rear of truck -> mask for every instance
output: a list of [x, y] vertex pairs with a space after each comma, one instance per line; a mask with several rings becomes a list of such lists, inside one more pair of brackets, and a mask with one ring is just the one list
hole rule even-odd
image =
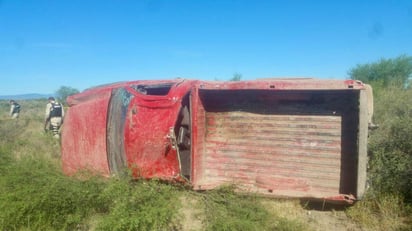
[[195, 190], [206, 190], [225, 184], [237, 184], [241, 190], [270, 196], [283, 197], [311, 198], [350, 203], [363, 196], [366, 182], [368, 119], [368, 100], [364, 84], [354, 80], [275, 79], [269, 80], [230, 82], [200, 82], [191, 91], [192, 139], [191, 182]]

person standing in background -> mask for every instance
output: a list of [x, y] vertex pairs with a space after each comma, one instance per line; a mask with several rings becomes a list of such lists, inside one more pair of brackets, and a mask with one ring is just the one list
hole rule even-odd
[[[64, 115], [64, 109], [62, 104], [56, 101], [54, 97], [49, 97], [45, 112], [45, 120], [44, 129], [47, 133], [48, 130], [52, 131], [53, 137], [58, 139], [59, 137], [60, 139], [60, 128], [63, 123]], [[46, 126], [49, 124], [49, 127]]]
[[11, 118], [13, 119], [17, 119], [19, 117], [21, 106], [14, 100], [10, 100], [10, 113], [9, 113]]

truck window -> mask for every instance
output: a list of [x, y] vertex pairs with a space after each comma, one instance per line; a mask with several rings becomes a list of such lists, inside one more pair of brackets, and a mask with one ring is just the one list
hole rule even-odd
[[165, 84], [147, 85], [132, 85], [131, 88], [132, 88], [138, 92], [145, 95], [167, 95], [174, 84], [175, 83], [163, 83]]

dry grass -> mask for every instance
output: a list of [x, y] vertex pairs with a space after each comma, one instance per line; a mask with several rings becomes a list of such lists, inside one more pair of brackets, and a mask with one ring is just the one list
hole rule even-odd
[[411, 222], [411, 217], [408, 218], [408, 213], [410, 214], [408, 207], [403, 203], [403, 199], [401, 197], [393, 195], [384, 195], [379, 197], [371, 198], [372, 197], [366, 198], [358, 203], [353, 207], [348, 210], [348, 215], [354, 220], [360, 224], [366, 229], [372, 230], [383, 231], [410, 230], [411, 226], [406, 223]]
[[331, 230], [340, 231], [359, 231], [363, 229], [346, 215], [345, 211], [346, 207], [325, 204], [321, 203], [308, 203], [308, 202], [295, 199], [268, 199], [263, 201], [264, 206], [270, 211], [280, 217], [292, 220], [305, 224], [305, 229], [315, 231]]
[[2, 145], [13, 145], [11, 149], [15, 157], [19, 157], [23, 155], [30, 156], [38, 156], [47, 157], [56, 161], [59, 159], [55, 158], [60, 156], [60, 149], [59, 142], [56, 140], [50, 139], [50, 134], [45, 133], [43, 129], [44, 114], [45, 106], [48, 100], [44, 99], [45, 100], [24, 100], [17, 102], [22, 106], [20, 117], [16, 120], [11, 119], [8, 114], [9, 112], [9, 105], [7, 100], [0, 100], [0, 126], [2, 133], [0, 143]]

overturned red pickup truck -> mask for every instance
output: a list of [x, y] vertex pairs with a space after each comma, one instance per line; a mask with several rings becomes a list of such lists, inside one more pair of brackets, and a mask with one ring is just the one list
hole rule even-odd
[[312, 198], [340, 202], [351, 203], [364, 195], [366, 180], [368, 123], [370, 119], [372, 98], [367, 90], [368, 86], [356, 80], [283, 79], [270, 79], [224, 82], [181, 79], [120, 82], [88, 89], [67, 99], [69, 105], [62, 134], [62, 162], [64, 173], [71, 175], [81, 170], [88, 170], [107, 176], [119, 174], [129, 169], [136, 178], [156, 178], [190, 184], [194, 190], [207, 190], [226, 184], [237, 184], [241, 190], [278, 197]]

